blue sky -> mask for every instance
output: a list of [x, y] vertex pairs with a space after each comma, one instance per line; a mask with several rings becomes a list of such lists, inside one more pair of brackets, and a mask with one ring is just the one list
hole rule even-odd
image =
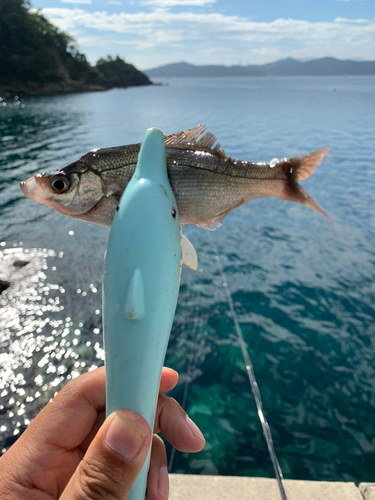
[[197, 64], [261, 64], [288, 57], [305, 60], [328, 56], [344, 59], [358, 59], [375, 60], [375, 0], [165, 0], [32, 0], [32, 7], [41, 9], [44, 15], [55, 24], [75, 37], [81, 49], [93, 63], [101, 56], [118, 54], [141, 69], [147, 69], [173, 62], [185, 61]]

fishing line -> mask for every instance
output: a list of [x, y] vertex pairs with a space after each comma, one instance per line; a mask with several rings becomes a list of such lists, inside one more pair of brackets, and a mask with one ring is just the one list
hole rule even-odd
[[[186, 378], [183, 396], [181, 404], [182, 409], [185, 410], [186, 403], [190, 384], [193, 380], [192, 371], [193, 363], [195, 360], [195, 356], [193, 353], [193, 346], [191, 343], [189, 355], [187, 356], [188, 360], [188, 365], [186, 374]], [[176, 448], [172, 447], [171, 453], [169, 459], [168, 470], [169, 474], [172, 470], [174, 460], [176, 452]], [[198, 323], [199, 321], [197, 316], [195, 316], [194, 321], [193, 336], [192, 334], [193, 339], [198, 329]], [[198, 310], [197, 306], [195, 309]]]
[[[189, 356], [189, 362], [187, 370], [187, 375], [185, 383], [184, 392], [181, 404], [182, 409], [184, 410], [186, 404], [189, 387], [191, 380], [191, 369], [193, 358], [192, 356]], [[172, 448], [168, 466], [168, 472], [170, 473], [172, 469], [175, 456], [176, 450], [173, 446]], [[192, 349], [191, 347], [190, 352], [191, 354]]]
[[240, 345], [252, 392], [256, 403], [258, 415], [262, 426], [263, 433], [265, 438], [277, 481], [282, 499], [283, 500], [287, 500], [283, 482], [284, 480], [281, 468], [277, 458], [273, 442], [271, 431], [263, 410], [263, 405], [259, 389], [254, 372], [252, 363], [246, 347], [246, 344], [238, 320], [234, 307], [232, 296], [229, 289], [228, 284], [220, 258], [216, 243], [211, 234], [209, 234], [216, 254], [215, 259], [217, 263], [220, 274], [223, 281], [223, 285], [237, 335]]
[[[182, 401], [181, 406], [184, 410], [186, 404], [188, 391], [191, 380], [190, 374], [189, 373], [191, 362], [190, 363], [188, 369], [188, 375], [185, 384], [183, 397]], [[175, 456], [176, 450], [173, 446], [172, 449], [170, 456], [168, 467], [168, 472], [170, 473], [172, 469]]]

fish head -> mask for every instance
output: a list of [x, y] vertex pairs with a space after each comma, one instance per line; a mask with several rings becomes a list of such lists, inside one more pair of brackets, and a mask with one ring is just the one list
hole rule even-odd
[[40, 173], [20, 183], [21, 190], [25, 196], [45, 205], [52, 207], [60, 213], [75, 218], [80, 218], [89, 212], [98, 204], [105, 194], [105, 192], [100, 175], [78, 160], [52, 173]]

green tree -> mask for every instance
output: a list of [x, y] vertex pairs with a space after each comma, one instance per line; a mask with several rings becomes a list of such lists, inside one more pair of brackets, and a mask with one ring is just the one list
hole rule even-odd
[[24, 0], [0, 0], [0, 83], [7, 84], [34, 82], [42, 83], [59, 81], [69, 79], [81, 79], [88, 76], [93, 76], [91, 67], [87, 61], [85, 56], [77, 51], [73, 38], [61, 31], [47, 20], [40, 12], [29, 12], [30, 3]]
[[100, 58], [97, 62], [96, 67], [99, 73], [104, 76], [111, 87], [123, 87], [137, 85], [146, 85], [151, 83], [147, 76], [138, 70], [131, 64], [127, 63], [117, 55], [115, 59], [109, 55], [105, 58]]
[[87, 60], [85, 55], [79, 52], [72, 37], [59, 29], [51, 23], [38, 11], [31, 11], [29, 0], [0, 0], [0, 85], [8, 86], [14, 89], [24, 89], [30, 84], [36, 84], [38, 89], [49, 83], [61, 83], [60, 87], [64, 92], [64, 83], [77, 80], [83, 89], [82, 84], [99, 84], [100, 88], [121, 87], [150, 84], [149, 79], [132, 65], [127, 63], [118, 56], [114, 59], [110, 56], [99, 60], [96, 66], [92, 67]]

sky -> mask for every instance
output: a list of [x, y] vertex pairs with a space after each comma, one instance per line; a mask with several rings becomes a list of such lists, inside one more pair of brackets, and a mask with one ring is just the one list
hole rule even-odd
[[308, 60], [328, 56], [340, 59], [375, 60], [375, 0], [142, 0], [31, 0], [33, 9], [39, 9], [53, 23], [76, 38], [79, 48], [93, 64], [100, 57], [108, 55], [118, 56], [144, 70], [170, 63], [184, 61], [199, 65], [210, 64], [263, 64], [290, 57], [302, 60]]

